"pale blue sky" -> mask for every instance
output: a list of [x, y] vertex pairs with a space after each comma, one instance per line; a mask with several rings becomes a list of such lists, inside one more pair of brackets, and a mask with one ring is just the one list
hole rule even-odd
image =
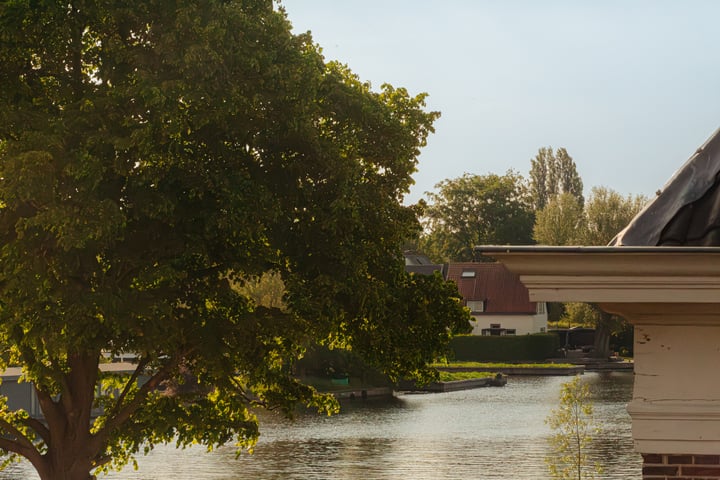
[[565, 147], [574, 159], [586, 188], [602, 185], [626, 194], [653, 194], [720, 124], [720, 1], [590, 0], [281, 0], [296, 32], [310, 30], [328, 60], [340, 60], [376, 88], [386, 82], [407, 88], [412, 93], [429, 92], [428, 107], [443, 113], [421, 157], [413, 188], [406, 201], [415, 202], [442, 180], [468, 174], [504, 173], [511, 168], [526, 176], [532, 159], [540, 146]]

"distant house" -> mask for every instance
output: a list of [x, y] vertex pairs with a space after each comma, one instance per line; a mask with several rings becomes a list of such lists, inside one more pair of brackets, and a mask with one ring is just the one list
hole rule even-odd
[[[0, 395], [7, 397], [7, 405], [11, 411], [15, 410], [24, 409], [32, 418], [42, 418], [43, 416], [35, 390], [32, 383], [27, 381], [21, 380], [23, 376], [21, 367], [10, 367], [0, 372]], [[135, 364], [123, 362], [117, 363], [101, 363], [98, 368], [103, 372], [110, 373], [131, 375], [138, 366]], [[96, 416], [100, 414], [102, 410], [96, 408], [92, 411], [92, 415]], [[147, 377], [140, 375], [140, 383], [144, 383]]]
[[473, 321], [473, 335], [520, 335], [545, 332], [547, 328], [547, 311], [545, 302], [530, 302], [528, 289], [521, 283], [518, 276], [509, 271], [500, 263], [452, 263], [448, 265], [447, 279], [455, 281], [467, 307], [471, 310]]

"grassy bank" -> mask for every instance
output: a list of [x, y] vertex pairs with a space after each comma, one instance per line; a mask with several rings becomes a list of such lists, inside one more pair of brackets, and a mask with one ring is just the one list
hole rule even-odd
[[434, 368], [481, 368], [485, 369], [498, 368], [498, 369], [505, 368], [564, 368], [573, 367], [574, 365], [567, 363], [509, 363], [487, 362], [467, 362], [443, 362], [431, 364]]
[[440, 371], [439, 374], [439, 381], [444, 382], [475, 379], [482, 378], [493, 378], [498, 374], [491, 372], [454, 372]]

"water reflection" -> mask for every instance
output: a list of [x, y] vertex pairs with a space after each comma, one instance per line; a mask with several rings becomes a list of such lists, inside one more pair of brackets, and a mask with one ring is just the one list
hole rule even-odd
[[[159, 447], [147, 457], [140, 458], [140, 471], [127, 470], [107, 477], [111, 479], [163, 480], [228, 479], [304, 480], [369, 478], [381, 480], [398, 479], [535, 479], [548, 477], [544, 459], [548, 453], [547, 438], [551, 432], [544, 422], [551, 409], [556, 408], [560, 386], [568, 377], [513, 377], [506, 387], [481, 389], [442, 394], [402, 395], [390, 401], [348, 403], [337, 417], [325, 417], [312, 414], [302, 415], [292, 422], [266, 413], [261, 418], [262, 436], [254, 454], [235, 460], [234, 451], [230, 446], [207, 454], [201, 447], [178, 451], [171, 447]], [[593, 457], [605, 466], [603, 478], [620, 480], [640, 476], [641, 458], [633, 452], [630, 434], [630, 419], [624, 408], [632, 392], [632, 373], [588, 373], [582, 377], [590, 386], [602, 430], [593, 443]], [[5, 473], [2, 479], [34, 478], [25, 464]]]

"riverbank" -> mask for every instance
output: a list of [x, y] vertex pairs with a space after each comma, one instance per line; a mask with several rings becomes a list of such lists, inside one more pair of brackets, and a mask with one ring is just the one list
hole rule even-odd
[[551, 359], [577, 366], [583, 366], [586, 371], [621, 371], [632, 372], [634, 369], [634, 361], [631, 359], [624, 359], [616, 357], [611, 357], [609, 360], [590, 357], [582, 357], [578, 356], [570, 357], [559, 359]]
[[576, 365], [569, 363], [494, 363], [468, 362], [451, 362], [446, 364], [436, 364], [433, 366], [442, 372], [487, 372], [500, 373], [506, 375], [527, 375], [554, 376], [558, 375], [565, 376], [576, 375], [584, 373], [585, 369], [583, 365]]
[[455, 362], [444, 364], [437, 364], [433, 366], [440, 371], [453, 372], [495, 372], [507, 375], [569, 376], [582, 374], [587, 371], [602, 371], [633, 372], [634, 364], [632, 360], [613, 358], [607, 360], [588, 357], [572, 357], [574, 358], [550, 359], [545, 363], [490, 363], [468, 362]]
[[526, 376], [530, 375], [549, 376], [566, 376], [583, 374], [585, 370], [584, 365], [575, 365], [571, 366], [545, 367], [510, 367], [506, 366], [500, 367], [445, 367], [437, 367], [439, 371], [456, 372], [493, 372], [500, 373], [504, 375], [522, 375]]
[[351, 381], [346, 385], [339, 385], [327, 379], [313, 382], [319, 390], [331, 394], [339, 400], [358, 400], [384, 398], [392, 397], [398, 391], [446, 392], [494, 386], [506, 386], [508, 376], [568, 376], [581, 375], [588, 371], [621, 371], [633, 372], [633, 361], [614, 359], [608, 361], [587, 357], [576, 357], [564, 359], [552, 359], [547, 363], [499, 363], [457, 362], [433, 365], [438, 371], [452, 374], [465, 373], [485, 373], [488, 377], [434, 382], [426, 386], [418, 387], [413, 382], [403, 381], [393, 388], [356, 385]]

